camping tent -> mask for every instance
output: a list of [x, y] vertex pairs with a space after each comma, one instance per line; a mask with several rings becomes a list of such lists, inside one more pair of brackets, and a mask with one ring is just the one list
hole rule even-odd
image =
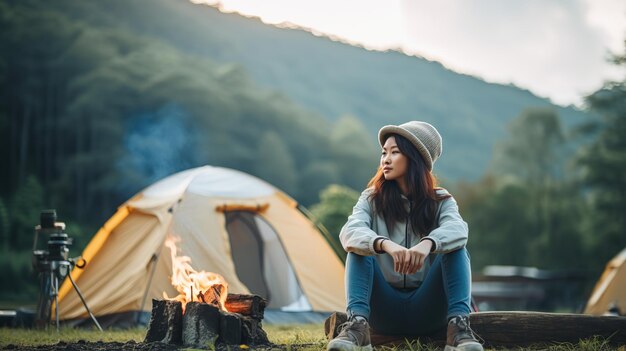
[[[168, 235], [180, 238], [177, 244], [180, 255], [189, 256], [193, 269], [217, 273], [224, 277], [231, 293], [255, 293], [269, 300], [268, 311], [288, 311], [290, 316], [312, 316], [306, 312], [343, 310], [345, 305], [342, 261], [316, 226], [299, 208], [297, 202], [266, 182], [247, 174], [230, 169], [206, 166], [177, 173], [153, 184], [123, 204], [95, 235], [82, 254], [87, 263], [83, 270], [75, 268], [71, 274], [84, 296], [90, 308], [102, 324], [108, 325], [131, 320], [146, 322], [149, 317], [152, 299], [162, 299], [165, 292], [169, 298], [178, 295], [170, 280], [172, 273], [172, 253], [164, 244]], [[67, 278], [59, 290], [59, 314], [61, 320], [79, 320], [88, 318], [86, 310]]]
[[617, 307], [622, 314], [626, 313], [626, 247], [615, 257], [608, 263], [603, 273], [595, 286], [585, 309], [584, 313], [588, 314], [601, 315], [605, 313], [612, 307]]

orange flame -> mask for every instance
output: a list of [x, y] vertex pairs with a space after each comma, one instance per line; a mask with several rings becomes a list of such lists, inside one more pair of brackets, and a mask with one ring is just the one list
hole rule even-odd
[[180, 294], [172, 299], [163, 291], [163, 299], [181, 301], [184, 312], [187, 303], [193, 301], [199, 301], [198, 294], [206, 291], [214, 285], [219, 284], [223, 285], [223, 291], [219, 299], [219, 308], [226, 311], [225, 304], [227, 297], [228, 284], [221, 275], [215, 273], [202, 271], [198, 272], [191, 266], [191, 258], [187, 256], [177, 256], [178, 249], [176, 245], [181, 239], [169, 234], [164, 244], [171, 250], [172, 272], [171, 283]]

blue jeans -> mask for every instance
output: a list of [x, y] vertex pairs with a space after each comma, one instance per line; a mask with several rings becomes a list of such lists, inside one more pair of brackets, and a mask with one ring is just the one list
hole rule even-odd
[[385, 280], [376, 259], [372, 256], [362, 256], [348, 252], [346, 263], [346, 283], [347, 309], [349, 315], [361, 315], [367, 318], [372, 328], [379, 334], [426, 335], [440, 330], [447, 325], [447, 318], [459, 315], [468, 315], [470, 311], [471, 289], [471, 274], [469, 252], [463, 248], [446, 254], [437, 254], [424, 280], [419, 288], [407, 291], [392, 287]]

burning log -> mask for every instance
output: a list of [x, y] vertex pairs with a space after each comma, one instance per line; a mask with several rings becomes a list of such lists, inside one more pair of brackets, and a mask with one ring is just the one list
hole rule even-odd
[[228, 345], [237, 345], [241, 344], [242, 338], [242, 321], [237, 314], [233, 313], [225, 312], [220, 311], [220, 321], [219, 319], [220, 327], [220, 341]]
[[266, 333], [261, 326], [261, 321], [253, 318], [247, 317], [242, 317], [242, 343], [249, 345], [265, 345], [270, 344]]
[[191, 258], [187, 256], [178, 256], [176, 243], [181, 239], [175, 236], [169, 235], [165, 241], [164, 245], [168, 247], [171, 253], [172, 271], [171, 282], [174, 288], [179, 292], [178, 296], [171, 298], [163, 291], [163, 297], [168, 300], [176, 300], [183, 303], [183, 312], [186, 304], [195, 300], [194, 291], [199, 291], [198, 298], [203, 302], [218, 305], [220, 309], [225, 310], [224, 303], [227, 296], [227, 283], [222, 276], [216, 273], [203, 271], [196, 271], [191, 264]]
[[[211, 348], [219, 344], [232, 345], [268, 345], [269, 341], [266, 334], [261, 325], [266, 301], [257, 295], [248, 295], [228, 294], [226, 305], [231, 312], [220, 310], [218, 302], [222, 291], [219, 287], [215, 289], [210, 289], [197, 295], [202, 302], [188, 302], [183, 315], [181, 302], [153, 300], [153, 309], [149, 328], [145, 342], [160, 341], [166, 343], [182, 344], [188, 347]], [[205, 303], [209, 301], [214, 303]]]
[[200, 348], [215, 344], [220, 334], [220, 312], [219, 308], [211, 304], [196, 302], [189, 302], [186, 307], [185, 313], [182, 318], [182, 341], [184, 345], [194, 347]]
[[152, 314], [145, 342], [153, 342], [157, 341], [172, 344], [178, 344], [181, 342], [182, 322], [182, 305], [179, 301], [161, 300], [153, 300]]
[[222, 284], [214, 284], [207, 289], [203, 294], [202, 290], [197, 296], [198, 300], [205, 303], [214, 305], [223, 308], [222, 303], [222, 296], [226, 291], [226, 287]]
[[[230, 312], [237, 313], [260, 320], [263, 318], [264, 310], [267, 305], [267, 301], [259, 296], [257, 295], [235, 294], [227, 294], [223, 308], [224, 309]], [[202, 302], [220, 307], [220, 302], [222, 299], [222, 294], [226, 291], [224, 286], [220, 284], [215, 284], [204, 292], [201, 292], [196, 296], [200, 302]]]
[[[228, 294], [228, 285], [222, 276], [216, 273], [195, 270], [191, 264], [191, 258], [187, 256], [178, 256], [176, 244], [180, 239], [174, 236], [168, 236], [164, 244], [170, 249], [172, 266], [171, 284], [179, 292], [178, 296], [171, 298], [163, 291], [163, 297], [168, 301], [159, 301], [153, 300], [153, 308], [150, 326], [146, 338], [147, 342], [160, 341], [168, 343], [178, 343], [182, 341], [185, 346], [205, 348], [213, 348], [218, 345], [239, 345], [243, 343], [250, 345], [265, 345], [269, 344], [266, 333], [262, 330], [261, 323], [267, 302], [259, 296], [251, 295]], [[170, 311], [169, 305], [176, 306], [176, 313]]]
[[232, 294], [228, 294], [225, 304], [225, 306], [228, 311], [238, 313], [259, 320], [263, 319], [264, 311], [267, 304], [266, 300], [257, 295]]

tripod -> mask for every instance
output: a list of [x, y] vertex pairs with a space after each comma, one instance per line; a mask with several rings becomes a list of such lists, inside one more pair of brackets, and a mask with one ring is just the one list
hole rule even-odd
[[35, 320], [38, 327], [43, 327], [47, 325], [51, 319], [51, 312], [52, 302], [54, 299], [56, 328], [59, 332], [59, 323], [58, 300], [59, 282], [66, 276], [69, 278], [75, 291], [76, 291], [87, 311], [97, 328], [101, 331], [103, 330], [88, 306], [80, 290], [73, 279], [70, 273], [71, 269], [76, 265], [75, 259], [70, 259], [66, 260], [53, 260], [40, 262], [44, 269], [40, 270], [40, 291]]

